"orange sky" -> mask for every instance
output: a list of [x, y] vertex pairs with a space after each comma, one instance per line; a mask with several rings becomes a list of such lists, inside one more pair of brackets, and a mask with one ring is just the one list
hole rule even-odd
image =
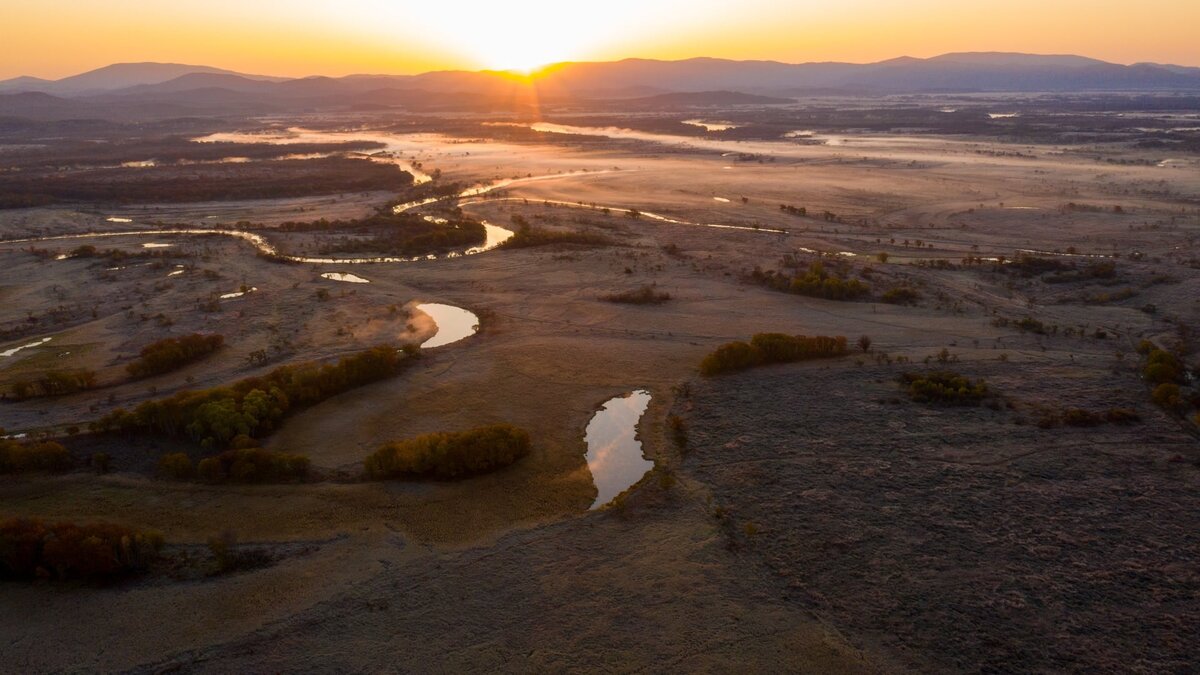
[[23, 74], [56, 78], [115, 62], [162, 61], [209, 65], [252, 73], [289, 76], [365, 73], [410, 73], [453, 68], [526, 68], [558, 60], [612, 60], [631, 56], [669, 59], [702, 56], [794, 62], [830, 60], [865, 62], [905, 55], [924, 57], [952, 51], [1020, 51], [1038, 53], [1074, 53], [1122, 63], [1153, 61], [1200, 66], [1200, 0], [1142, 0], [1136, 3], [1105, 0], [843, 0], [833, 3], [810, 0], [604, 0], [584, 3], [567, 0], [512, 0], [508, 2], [400, 2], [393, 0], [290, 1], [252, 0], [0, 0], [0, 79]]

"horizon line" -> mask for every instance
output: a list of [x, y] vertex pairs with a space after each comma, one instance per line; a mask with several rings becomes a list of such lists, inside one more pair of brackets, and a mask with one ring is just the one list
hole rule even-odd
[[740, 63], [769, 63], [790, 66], [837, 64], [864, 66], [876, 65], [904, 59], [924, 61], [955, 55], [978, 55], [982, 54], [1042, 57], [1070, 57], [1088, 59], [1101, 63], [1126, 67], [1141, 65], [1166, 66], [1200, 69], [1199, 65], [1141, 60], [1125, 63], [1067, 52], [1051, 53], [1023, 52], [995, 50], [946, 52], [926, 57], [916, 57], [905, 54], [875, 61], [817, 60], [792, 62], [775, 59], [747, 58], [741, 59], [700, 55], [674, 59], [668, 59], [633, 56], [604, 60], [570, 60], [550, 62], [529, 70], [492, 68], [446, 68], [409, 72], [351, 72], [339, 75], [333, 74], [312, 73], [307, 75], [289, 76], [249, 72], [226, 66], [215, 66], [202, 63], [187, 63], [151, 60], [111, 62], [57, 78], [42, 77], [25, 73], [0, 80], [0, 82], [29, 78], [49, 82], [55, 82], [115, 66], [132, 65], [166, 65], [218, 69], [233, 75], [289, 80], [324, 78], [337, 79], [353, 77], [411, 77], [439, 73], [493, 73], [524, 76], [532, 76], [552, 68], [569, 65], [612, 64], [630, 61], [642, 61], [664, 63], [677, 63], [699, 60], [707, 60]]

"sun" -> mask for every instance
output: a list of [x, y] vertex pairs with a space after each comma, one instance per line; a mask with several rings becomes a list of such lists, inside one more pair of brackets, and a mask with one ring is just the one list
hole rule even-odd
[[552, 20], [534, 15], [519, 18], [503, 17], [487, 25], [473, 23], [459, 27], [463, 30], [456, 45], [483, 68], [528, 73], [548, 64], [575, 59], [580, 56], [579, 47], [587, 42], [572, 31], [568, 31]]
[[[421, 40], [462, 55], [463, 60], [481, 68], [529, 74], [548, 64], [591, 57], [617, 37], [627, 35], [628, 13], [588, 11], [568, 3], [531, 0], [513, 0], [505, 3], [463, 3], [458, 12], [448, 12], [444, 6], [429, 2], [406, 8], [397, 18], [424, 30]], [[619, 5], [627, 0], [609, 0]]]

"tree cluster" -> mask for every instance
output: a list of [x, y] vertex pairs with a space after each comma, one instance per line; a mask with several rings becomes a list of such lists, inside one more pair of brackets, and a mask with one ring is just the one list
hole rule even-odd
[[79, 392], [94, 388], [97, 384], [97, 376], [95, 372], [87, 369], [52, 370], [34, 378], [23, 378], [15, 381], [12, 386], [12, 393], [17, 400], [65, 395]]
[[176, 338], [167, 338], [153, 343], [141, 349], [139, 359], [127, 365], [127, 372], [134, 378], [148, 377], [172, 371], [199, 360], [221, 348], [225, 342], [222, 335], [209, 335], [193, 334]]
[[461, 432], [428, 434], [386, 445], [364, 460], [367, 475], [373, 479], [403, 478], [407, 477], [444, 480], [460, 478], [487, 472], [509, 465], [529, 454], [531, 446], [530, 434], [526, 431], [504, 423]]
[[867, 284], [857, 279], [849, 278], [843, 274], [826, 268], [822, 262], [812, 262], [809, 267], [794, 274], [783, 273], [772, 270], [764, 271], [757, 268], [749, 275], [752, 281], [779, 291], [831, 300], [850, 301], [862, 299], [870, 294], [870, 289]]
[[14, 439], [0, 438], [0, 475], [33, 472], [63, 473], [69, 470], [73, 464], [73, 460], [66, 448], [60, 444], [52, 441], [38, 441], [24, 442]]
[[668, 302], [672, 298], [669, 293], [657, 291], [653, 285], [644, 285], [636, 289], [605, 295], [602, 299], [609, 302], [621, 304], [650, 305], [656, 305]]
[[701, 362], [700, 370], [703, 375], [710, 376], [739, 371], [763, 365], [839, 357], [847, 354], [847, 339], [843, 336], [832, 337], [822, 336], [795, 336], [779, 333], [761, 333], [753, 336], [749, 343], [737, 341], [720, 346]]
[[0, 580], [59, 579], [105, 580], [146, 569], [158, 556], [164, 541], [159, 533], [135, 530], [114, 524], [102, 523], [80, 525], [68, 522], [50, 523], [35, 519], [14, 519], [0, 522]]
[[210, 449], [225, 448], [238, 436], [260, 438], [273, 431], [285, 416], [354, 388], [394, 376], [401, 371], [416, 350], [401, 350], [383, 345], [343, 358], [336, 363], [309, 363], [281, 366], [264, 375], [245, 379], [228, 386], [194, 391], [183, 391], [167, 398], [144, 402], [131, 411], [117, 409], [91, 425], [92, 431], [156, 434], [171, 437], [186, 437]]
[[903, 374], [900, 379], [913, 401], [943, 405], [976, 406], [989, 395], [988, 387], [982, 379], [973, 381], [957, 373], [950, 371], [933, 371], [924, 373], [911, 372]]
[[311, 465], [309, 457], [256, 447], [229, 449], [215, 456], [204, 458], [194, 465], [186, 453], [173, 453], [162, 456], [157, 467], [161, 476], [177, 480], [189, 480], [195, 478], [210, 484], [237, 483], [274, 483], [304, 480], [308, 475]]

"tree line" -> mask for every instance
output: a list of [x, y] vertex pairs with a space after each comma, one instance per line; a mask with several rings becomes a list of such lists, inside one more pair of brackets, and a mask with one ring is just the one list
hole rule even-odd
[[238, 436], [260, 438], [272, 432], [285, 416], [354, 388], [391, 377], [399, 373], [417, 353], [415, 346], [399, 350], [392, 346], [382, 345], [341, 359], [336, 363], [306, 363], [281, 366], [264, 375], [244, 379], [228, 386], [181, 392], [166, 398], [144, 402], [131, 411], [119, 408], [88, 426], [92, 431], [151, 434], [192, 439], [206, 449], [226, 448]]
[[701, 362], [700, 370], [703, 375], [710, 376], [739, 371], [765, 365], [840, 357], [848, 353], [847, 337], [810, 336], [775, 333], [761, 333], [753, 336], [749, 342], [737, 341], [721, 345]]

